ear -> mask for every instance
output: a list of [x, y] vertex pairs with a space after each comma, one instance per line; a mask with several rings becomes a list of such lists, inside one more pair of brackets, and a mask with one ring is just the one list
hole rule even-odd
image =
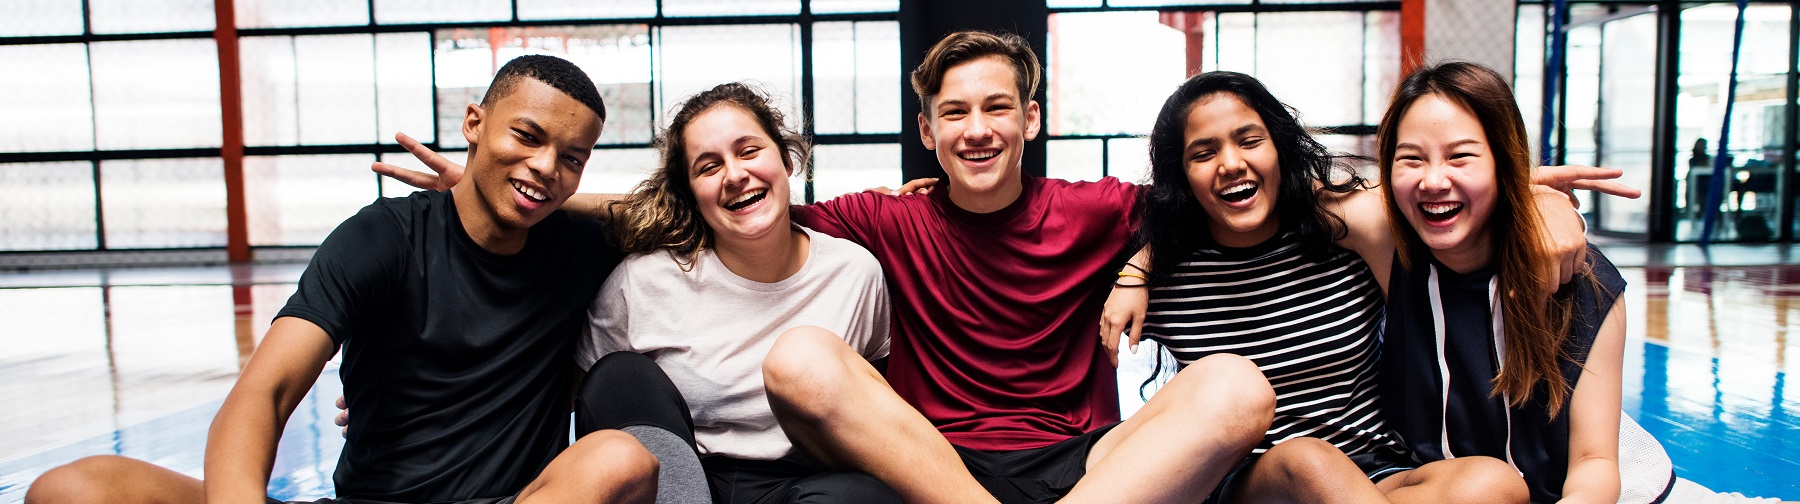
[[934, 136], [931, 130], [931, 122], [923, 111], [917, 117], [921, 141], [926, 149], [931, 150], [935, 150], [935, 143]]
[[462, 127], [462, 131], [468, 144], [472, 146], [478, 144], [478, 140], [481, 135], [485, 111], [479, 104], [473, 103], [469, 103], [466, 108], [464, 121]]
[[1038, 102], [1032, 100], [1027, 103], [1025, 116], [1027, 123], [1025, 126], [1024, 137], [1026, 141], [1034, 140], [1039, 133], [1041, 128], [1041, 111]]

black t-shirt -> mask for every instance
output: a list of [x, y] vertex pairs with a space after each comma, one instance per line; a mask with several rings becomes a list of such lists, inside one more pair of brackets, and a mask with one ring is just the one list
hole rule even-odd
[[[1402, 441], [1423, 463], [1455, 456], [1490, 456], [1509, 462], [1524, 475], [1534, 503], [1559, 500], [1568, 465], [1570, 402], [1566, 400], [1553, 417], [1547, 403], [1548, 387], [1539, 382], [1525, 405], [1508, 407], [1503, 397], [1491, 395], [1501, 359], [1495, 345], [1490, 282], [1496, 273], [1492, 268], [1460, 275], [1432, 259], [1427, 249], [1418, 251], [1414, 269], [1404, 269], [1396, 258], [1390, 277], [1387, 316], [1379, 380], [1384, 413]], [[1591, 273], [1575, 277], [1565, 288], [1572, 289], [1572, 318], [1560, 364], [1564, 385], [1572, 391], [1577, 384], [1590, 349], [1605, 318], [1627, 285], [1616, 268], [1598, 249], [1589, 244], [1587, 258]], [[1441, 347], [1436, 333], [1440, 309], [1444, 331]]]
[[334, 478], [339, 497], [401, 502], [430, 502], [513, 495], [525, 487], [567, 445], [570, 408], [572, 352], [586, 317], [585, 309], [622, 255], [608, 243], [600, 223], [556, 212], [532, 228], [522, 251], [505, 257], [481, 249], [464, 231], [449, 192], [426, 192], [376, 201], [343, 223], [326, 238], [301, 277], [298, 290], [277, 315], [303, 318], [323, 328], [344, 352], [340, 373], [352, 417]]

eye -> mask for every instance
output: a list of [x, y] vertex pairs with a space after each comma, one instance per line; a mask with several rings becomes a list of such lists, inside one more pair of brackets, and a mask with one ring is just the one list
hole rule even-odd
[[987, 112], [1003, 112], [1011, 110], [1014, 108], [1011, 104], [995, 104], [987, 107]]
[[1478, 154], [1469, 152], [1458, 152], [1452, 154], [1449, 158], [1453, 160], [1468, 158], [1474, 158], [1479, 157]]
[[763, 148], [756, 146], [752, 146], [744, 149], [738, 154], [741, 159], [750, 159], [758, 155]]
[[1264, 137], [1248, 137], [1241, 141], [1240, 144], [1241, 148], [1250, 149], [1255, 148], [1264, 142]]
[[952, 119], [961, 117], [967, 114], [967, 110], [960, 108], [948, 108], [950, 109], [945, 109], [940, 112], [940, 117], [948, 118]]
[[1213, 158], [1216, 153], [1211, 150], [1195, 151], [1190, 157], [1190, 161], [1197, 162], [1204, 162]]
[[535, 145], [535, 144], [539, 143], [537, 138], [530, 133], [515, 128], [513, 130], [522, 142]]
[[713, 162], [706, 162], [696, 166], [696, 172], [697, 176], [703, 176], [715, 172], [719, 167], [721, 163]]

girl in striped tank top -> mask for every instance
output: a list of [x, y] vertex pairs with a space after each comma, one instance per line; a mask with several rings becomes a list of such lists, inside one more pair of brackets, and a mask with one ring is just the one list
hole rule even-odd
[[[1208, 72], [1186, 81], [1165, 103], [1150, 136], [1152, 183], [1142, 194], [1139, 240], [1148, 246], [1122, 270], [1101, 326], [1111, 356], [1120, 331], [1128, 325], [1133, 348], [1141, 332], [1166, 347], [1182, 365], [1217, 352], [1237, 354], [1256, 362], [1278, 394], [1274, 420], [1260, 447], [1222, 482], [1209, 500], [1216, 502], [1394, 502], [1523, 501], [1517, 475], [1504, 462], [1486, 456], [1420, 464], [1413, 460], [1390, 432], [1381, 414], [1375, 376], [1389, 262], [1364, 262], [1363, 257], [1392, 257], [1393, 249], [1379, 194], [1305, 131], [1291, 112], [1251, 76], [1230, 72]], [[1373, 218], [1347, 221], [1339, 215]]]

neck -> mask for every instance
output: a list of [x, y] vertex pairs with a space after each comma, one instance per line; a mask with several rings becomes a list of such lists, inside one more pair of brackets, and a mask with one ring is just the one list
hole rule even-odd
[[957, 207], [972, 213], [983, 214], [996, 212], [1007, 207], [1017, 201], [1021, 197], [1023, 189], [1023, 175], [1020, 175], [988, 192], [979, 192], [967, 187], [960, 187], [952, 180], [948, 199]]
[[513, 230], [503, 229], [494, 220], [490, 211], [482, 208], [482, 204], [473, 183], [465, 183], [454, 186], [451, 190], [457, 214], [465, 233], [481, 248], [492, 253], [502, 255], [512, 255], [522, 250], [528, 238], [528, 229]]
[[715, 238], [714, 250], [723, 265], [734, 274], [746, 279], [763, 283], [773, 283], [787, 279], [799, 271], [807, 259], [810, 240], [803, 230], [788, 228], [786, 232], [774, 233], [764, 238], [745, 240], [733, 240], [720, 236]]
[[1468, 240], [1458, 246], [1446, 249], [1432, 250], [1433, 257], [1440, 263], [1460, 274], [1467, 274], [1488, 267], [1491, 263], [1494, 252], [1491, 246], [1491, 239], [1485, 236], [1478, 239]]
[[1269, 221], [1257, 228], [1246, 232], [1236, 232], [1215, 223], [1208, 222], [1211, 227], [1211, 234], [1215, 242], [1219, 245], [1231, 248], [1247, 248], [1259, 245], [1274, 237], [1280, 229], [1272, 216]]

